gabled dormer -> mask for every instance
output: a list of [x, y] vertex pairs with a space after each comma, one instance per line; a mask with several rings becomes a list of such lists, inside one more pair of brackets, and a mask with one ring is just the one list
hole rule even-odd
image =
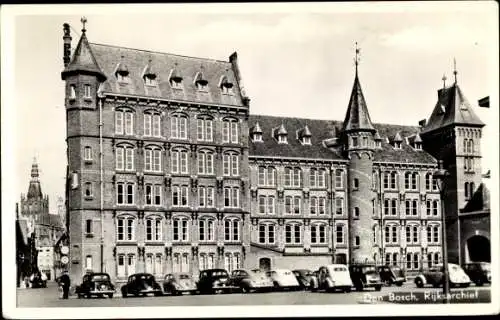
[[251, 133], [250, 131], [252, 141], [255, 142], [262, 142], [262, 130], [258, 122], [256, 122], [254, 126], [251, 129]]
[[176, 62], [173, 68], [170, 73], [169, 80], [171, 87], [175, 89], [182, 89], [182, 83], [183, 79], [182, 75], [178, 69], [177, 64]]
[[152, 64], [152, 60], [150, 59], [143, 72], [143, 76], [142, 77], [144, 81], [144, 84], [150, 86], [156, 86], [157, 84], [156, 80], [157, 76], [156, 72], [153, 69]]
[[394, 137], [392, 141], [393, 148], [398, 150], [402, 149], [402, 146], [403, 140], [399, 131], [398, 131]]
[[382, 148], [382, 139], [378, 131], [376, 131], [374, 135], [375, 147], [375, 148], [379, 148], [378, 149]]
[[219, 83], [219, 88], [220, 88], [222, 93], [230, 95], [233, 94], [233, 84], [229, 79], [227, 75], [228, 74], [228, 70], [226, 70], [226, 75], [221, 76]]
[[422, 149], [422, 140], [419, 133], [415, 134], [417, 135], [408, 138], [408, 141], [411, 146], [416, 150], [421, 151]]
[[312, 134], [310, 131], [310, 130], [306, 124], [304, 127], [304, 128], [297, 130], [297, 138], [303, 146], [304, 145], [311, 145], [311, 140]]
[[274, 138], [278, 141], [279, 144], [288, 144], [287, 137], [288, 134], [285, 128], [283, 123], [278, 127], [273, 129], [273, 134]]
[[129, 71], [127, 66], [124, 62], [124, 57], [122, 54], [121, 59], [121, 60], [116, 66], [114, 74], [117, 79], [118, 82], [121, 83], [128, 83], [129, 81]]
[[203, 71], [203, 66], [201, 66], [199, 72], [197, 72], [194, 78], [194, 83], [198, 91], [208, 91], [208, 81], [205, 77]]

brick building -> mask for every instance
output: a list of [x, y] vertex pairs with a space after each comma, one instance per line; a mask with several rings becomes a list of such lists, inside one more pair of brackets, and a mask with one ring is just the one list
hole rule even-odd
[[[428, 123], [420, 127], [372, 123], [362, 91], [356, 65], [354, 84], [344, 121], [319, 120], [249, 115], [250, 100], [244, 90], [236, 53], [223, 61], [88, 43], [85, 28], [72, 55], [69, 25], [64, 25], [64, 68], [62, 75], [66, 88], [68, 175], [68, 213], [71, 248], [71, 276], [76, 280], [87, 270], [104, 270], [120, 283], [132, 272], [146, 271], [161, 276], [170, 271], [187, 271], [196, 275], [199, 269], [220, 267], [230, 270], [237, 268], [316, 267], [322, 263], [341, 262], [372, 262], [401, 264], [411, 272], [441, 260], [441, 223], [440, 196], [431, 173], [437, 169], [437, 159], [443, 159], [447, 168], [458, 168], [452, 172], [455, 183], [447, 182], [448, 197], [454, 195], [459, 202], [446, 210], [457, 210], [464, 205], [463, 180], [479, 185], [480, 171], [479, 147], [481, 124], [456, 84], [439, 91], [439, 101]], [[452, 137], [436, 139], [434, 134], [449, 132], [449, 128], [475, 133], [465, 141], [473, 141], [474, 154], [461, 154], [462, 136], [454, 138], [448, 149], [442, 148]], [[472, 159], [476, 174], [459, 172], [462, 159]], [[442, 121], [455, 116], [466, 112], [470, 117], [459, 123]]]

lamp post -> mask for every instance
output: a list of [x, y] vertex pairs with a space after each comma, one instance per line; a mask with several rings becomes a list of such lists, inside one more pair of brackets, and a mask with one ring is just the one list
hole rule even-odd
[[448, 299], [450, 291], [449, 284], [448, 258], [447, 246], [446, 231], [446, 218], [444, 200], [444, 182], [446, 178], [450, 175], [448, 171], [443, 168], [443, 164], [442, 160], [439, 160], [438, 165], [438, 169], [434, 172], [433, 176], [436, 180], [440, 194], [441, 210], [441, 225], [442, 235], [441, 239], [442, 245], [443, 269], [443, 289], [444, 299], [443, 303], [449, 303], [449, 299]]

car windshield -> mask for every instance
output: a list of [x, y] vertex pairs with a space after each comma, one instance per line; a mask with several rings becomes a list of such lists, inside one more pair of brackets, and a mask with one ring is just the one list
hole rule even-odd
[[152, 280], [153, 278], [153, 276], [151, 275], [141, 275], [137, 278], [141, 280]]
[[376, 273], [376, 269], [375, 267], [371, 267], [367, 266], [368, 267], [363, 267], [362, 270], [364, 273]]
[[210, 274], [214, 277], [221, 276], [228, 276], [227, 272], [223, 271], [224, 270], [220, 270], [218, 271], [214, 271]]
[[185, 274], [181, 274], [180, 276], [179, 274], [179, 279], [190, 279], [189, 275]]
[[109, 276], [107, 275], [93, 275], [92, 278], [93, 281], [105, 281], [109, 280]]
[[280, 272], [282, 275], [291, 275], [291, 272], [289, 271], [284, 271]]

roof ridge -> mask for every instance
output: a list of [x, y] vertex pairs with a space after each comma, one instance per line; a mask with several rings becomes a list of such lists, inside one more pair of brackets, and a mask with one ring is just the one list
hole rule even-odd
[[169, 55], [179, 57], [194, 59], [207, 60], [205, 61], [221, 62], [229, 64], [231, 62], [223, 60], [199, 57], [184, 55], [177, 54], [152, 50], [139, 49], [115, 45], [106, 44], [91, 42], [88, 43], [91, 45], [96, 45], [100, 46], [111, 47], [119, 49], [124, 49], [137, 51], [149, 53], [154, 53], [158, 54]]

